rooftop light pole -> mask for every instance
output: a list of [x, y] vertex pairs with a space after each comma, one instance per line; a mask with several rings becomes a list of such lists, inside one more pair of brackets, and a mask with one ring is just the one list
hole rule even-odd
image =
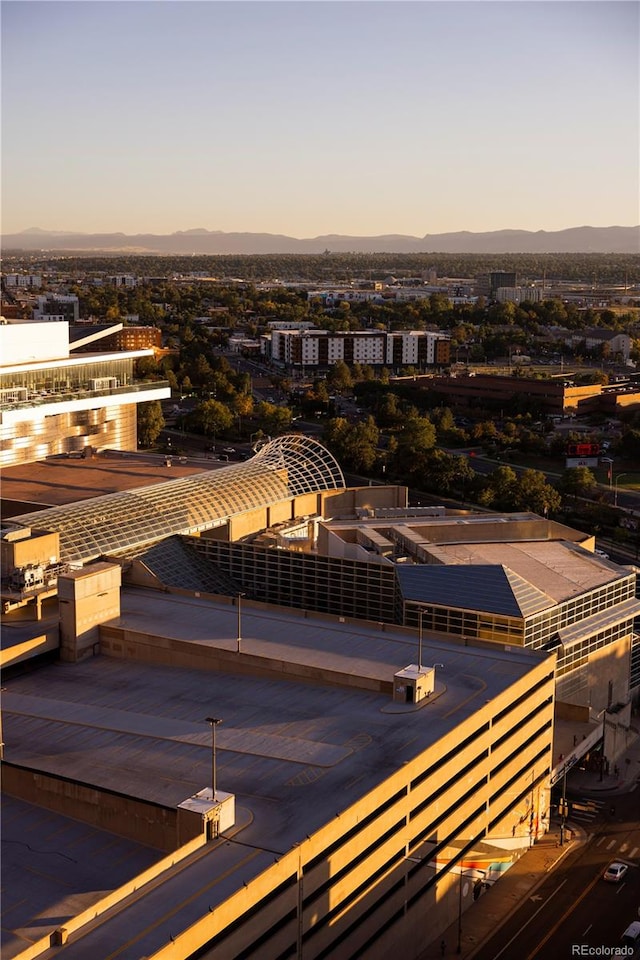
[[418, 643], [418, 670], [420, 673], [422, 664], [422, 650], [423, 628], [423, 612], [424, 612], [421, 608], [419, 611], [419, 620]]
[[206, 721], [211, 725], [212, 739], [211, 774], [212, 792], [212, 799], [215, 803], [216, 791], [216, 726], [222, 722], [221, 718], [206, 717]]
[[241, 600], [243, 596], [247, 595], [239, 591], [237, 595], [237, 653], [241, 653], [241, 637], [242, 633], [241, 614]]

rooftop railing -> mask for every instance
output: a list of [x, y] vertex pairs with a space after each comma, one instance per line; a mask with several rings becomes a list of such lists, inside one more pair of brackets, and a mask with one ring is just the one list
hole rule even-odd
[[27, 409], [40, 406], [85, 399], [124, 395], [134, 393], [142, 393], [147, 391], [169, 387], [169, 382], [165, 380], [143, 380], [116, 387], [93, 390], [88, 387], [80, 387], [66, 391], [31, 391], [26, 399], [20, 400], [6, 400], [0, 399], [0, 410], [5, 411]]

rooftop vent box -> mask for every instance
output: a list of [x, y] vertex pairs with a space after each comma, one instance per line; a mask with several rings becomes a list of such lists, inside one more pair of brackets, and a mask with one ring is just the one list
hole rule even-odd
[[435, 691], [435, 668], [416, 664], [411, 664], [394, 674], [393, 693], [393, 701], [401, 703], [418, 703], [426, 699]]

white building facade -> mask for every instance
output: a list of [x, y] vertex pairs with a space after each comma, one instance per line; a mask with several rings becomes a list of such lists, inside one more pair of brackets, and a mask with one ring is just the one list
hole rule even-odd
[[[134, 362], [138, 357], [153, 356], [152, 350], [74, 354], [70, 346], [68, 321], [4, 323], [0, 329], [0, 467], [32, 462], [51, 456], [82, 452], [87, 446], [96, 449], [136, 450], [137, 444], [136, 413], [137, 403], [170, 398], [170, 386], [164, 381], [141, 382], [134, 378]], [[74, 342], [73, 347], [81, 346], [85, 340]]]
[[262, 338], [262, 352], [276, 362], [289, 367], [328, 367], [340, 361], [373, 366], [433, 366], [448, 364], [450, 337], [447, 333], [418, 331], [404, 331], [389, 333], [382, 331], [364, 331], [332, 333], [324, 330], [286, 330], [272, 329], [271, 334]]

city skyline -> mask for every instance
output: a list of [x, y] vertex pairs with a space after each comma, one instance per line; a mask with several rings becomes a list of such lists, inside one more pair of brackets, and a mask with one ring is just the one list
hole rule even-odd
[[421, 236], [452, 231], [559, 230], [585, 224], [597, 227], [638, 224], [638, 6], [631, 2], [456, 2], [214, 2], [125, 3], [13, 2], [2, 3], [3, 93], [3, 234], [33, 229], [88, 232], [165, 233], [194, 229], [284, 234], [299, 238], [330, 234]]

